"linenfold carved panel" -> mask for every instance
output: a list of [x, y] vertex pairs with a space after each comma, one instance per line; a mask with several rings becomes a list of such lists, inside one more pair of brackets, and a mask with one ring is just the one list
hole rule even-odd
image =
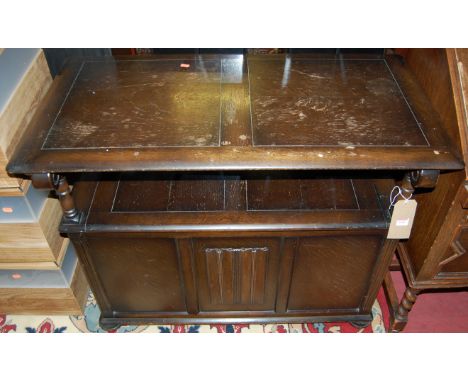
[[231, 305], [240, 304], [263, 304], [265, 296], [265, 286], [269, 248], [265, 247], [243, 247], [239, 248], [205, 248], [205, 257], [210, 295], [210, 303], [215, 305], [222, 304], [227, 304]]

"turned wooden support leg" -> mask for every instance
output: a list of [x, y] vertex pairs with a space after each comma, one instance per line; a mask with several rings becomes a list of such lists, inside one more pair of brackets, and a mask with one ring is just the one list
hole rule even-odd
[[[408, 286], [403, 297], [397, 307], [397, 300], [390, 274], [385, 277], [384, 287], [391, 314], [390, 321], [390, 331], [394, 332], [398, 332], [404, 329], [408, 321], [408, 314], [415, 302], [419, 291]], [[417, 188], [433, 188], [436, 186], [440, 172], [439, 170], [418, 170], [406, 173], [401, 183], [401, 187], [404, 197], [407, 198], [411, 196]]]
[[395, 314], [393, 322], [391, 322], [390, 328], [392, 332], [398, 332], [403, 330], [406, 325], [408, 321], [408, 315], [412, 308], [417, 298], [419, 291], [411, 287], [407, 287], [405, 291], [404, 295], [401, 301]]
[[71, 194], [69, 185], [65, 177], [60, 175], [47, 173], [45, 174], [34, 174], [31, 176], [33, 187], [40, 189], [54, 189], [59, 199], [63, 212], [65, 219], [72, 222], [79, 222], [79, 214], [75, 207], [73, 198]]
[[65, 177], [56, 175], [53, 175], [53, 183], [55, 191], [59, 199], [65, 218], [71, 221], [78, 222], [79, 218], [79, 214], [75, 207], [73, 197], [71, 196], [70, 189], [69, 185]]

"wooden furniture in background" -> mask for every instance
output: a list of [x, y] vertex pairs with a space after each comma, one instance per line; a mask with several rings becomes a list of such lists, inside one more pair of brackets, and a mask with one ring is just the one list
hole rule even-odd
[[[57, 233], [61, 217], [61, 211], [59, 202], [55, 199], [47, 198], [47, 194], [38, 195], [42, 200], [33, 200], [37, 203], [38, 210], [37, 214], [33, 214], [30, 218], [23, 216], [15, 219], [18, 214], [16, 207], [11, 199], [26, 199], [27, 196], [21, 197], [2, 197], [0, 201], [2, 206], [14, 206], [1, 208], [12, 208], [13, 212], [6, 214], [2, 211], [2, 215], [7, 215], [0, 223], [0, 269], [30, 268], [53, 269], [59, 268], [65, 254], [68, 244], [68, 240]], [[28, 195], [34, 191], [30, 190]]]
[[21, 263], [25, 268], [17, 269], [0, 269], [0, 313], [5, 314], [64, 314], [68, 315], [75, 314], [82, 314], [89, 292], [89, 287], [81, 265], [77, 260], [76, 254], [73, 246], [69, 244], [60, 268], [52, 270], [38, 268], [34, 269], [26, 263]]
[[414, 76], [394, 58], [365, 57], [349, 59], [312, 56], [193, 56], [188, 55], [132, 60], [85, 60], [69, 67], [54, 83], [8, 167], [10, 173], [31, 174], [34, 187], [57, 190], [64, 214], [60, 230], [72, 239], [102, 312], [101, 323], [105, 328], [129, 323], [292, 322], [344, 320], [369, 324], [372, 306], [398, 241], [387, 240], [389, 192], [396, 182], [409, 191], [420, 186], [434, 187], [440, 171], [460, 170], [464, 165], [448, 142], [435, 112]]
[[[419, 293], [433, 289], [468, 287], [468, 265], [466, 251], [467, 220], [466, 207], [467, 192], [466, 187], [467, 172], [466, 167], [457, 171], [441, 175], [435, 190], [430, 193], [418, 193], [414, 196], [418, 202], [418, 210], [410, 239], [399, 244], [398, 253], [408, 285], [400, 304], [392, 291], [393, 287], [390, 275], [386, 276], [386, 286], [391, 308], [391, 328], [394, 332], [403, 330], [407, 322], [409, 313]], [[402, 52], [405, 66], [414, 73], [437, 112], [442, 124], [452, 143], [463, 156], [464, 161], [468, 164], [467, 135], [466, 92], [468, 88], [467, 76], [468, 54], [466, 49], [407, 49]]]
[[[46, 192], [39, 192], [30, 187], [30, 181], [26, 179], [13, 177], [7, 174], [5, 166], [40, 103], [44, 97], [52, 81], [44, 55], [40, 49], [36, 50], [30, 49], [29, 66], [26, 66], [24, 74], [19, 73], [19, 79], [15, 87], [11, 89], [11, 93], [3, 96], [9, 99], [1, 110], [0, 119], [0, 226], [0, 269], [30, 268], [53, 269], [59, 268], [65, 254], [68, 243], [66, 239], [59, 235], [57, 231], [61, 216], [59, 201], [55, 199], [48, 199]], [[13, 49], [4, 52], [1, 60], [9, 59], [8, 70], [2, 66], [4, 75], [14, 76], [15, 64], [14, 60], [16, 56], [22, 57], [20, 50]]]
[[5, 195], [22, 195], [24, 190], [28, 187], [28, 182], [23, 179], [11, 177], [6, 173], [5, 167], [21, 136], [32, 117], [37, 107], [47, 91], [52, 81], [44, 55], [39, 49], [36, 57], [35, 57], [12, 95], [10, 100], [0, 112], [0, 196]]
[[[83, 291], [87, 285], [85, 277], [76, 261], [75, 253], [69, 253], [69, 240], [59, 233], [58, 228], [62, 214], [59, 201], [54, 198], [48, 198], [48, 192], [34, 190], [29, 180], [8, 175], [5, 168], [7, 162], [35, 112], [47, 92], [52, 80], [44, 54], [40, 49], [5, 49], [0, 57], [0, 67], [2, 78], [2, 103], [0, 113], [0, 313], [50, 313], [78, 314], [82, 309], [87, 293]], [[50, 276], [51, 284], [48, 284], [46, 276]], [[52, 283], [54, 279], [65, 281]], [[30, 280], [29, 284], [24, 280]], [[16, 78], [16, 82], [11, 81]]]

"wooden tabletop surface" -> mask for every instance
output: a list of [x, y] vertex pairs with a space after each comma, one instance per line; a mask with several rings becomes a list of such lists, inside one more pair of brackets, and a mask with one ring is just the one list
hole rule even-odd
[[12, 173], [104, 171], [276, 169], [459, 169], [463, 164], [448, 145], [439, 121], [429, 102], [409, 72], [398, 61], [372, 58], [334, 59], [286, 56], [201, 56], [90, 60], [73, 64], [56, 78], [47, 98], [32, 122], [8, 169]]

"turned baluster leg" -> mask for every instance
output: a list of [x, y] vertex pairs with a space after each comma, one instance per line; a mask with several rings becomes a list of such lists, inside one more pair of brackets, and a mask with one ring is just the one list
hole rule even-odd
[[75, 207], [73, 197], [72, 197], [69, 185], [65, 177], [60, 175], [47, 173], [48, 174], [33, 174], [31, 177], [32, 182], [34, 187], [40, 189], [54, 189], [59, 199], [65, 219], [71, 222], [79, 222], [79, 213]]
[[73, 197], [71, 196], [70, 189], [69, 185], [65, 177], [59, 176], [58, 175], [53, 177], [53, 185], [56, 193], [59, 199], [65, 218], [72, 221], [78, 221], [78, 212], [75, 207]]
[[392, 332], [398, 332], [403, 330], [406, 325], [408, 321], [408, 315], [416, 301], [418, 295], [420, 291], [410, 287], [407, 287], [405, 291], [404, 295], [401, 301], [395, 314], [394, 320], [390, 323], [390, 328]]
[[[433, 188], [436, 186], [440, 172], [439, 170], [418, 170], [406, 173], [400, 185], [405, 196], [408, 197], [418, 188]], [[403, 297], [399, 304], [397, 309], [393, 313], [394, 316], [390, 323], [390, 330], [393, 332], [398, 332], [403, 330], [408, 321], [408, 314], [415, 302], [420, 291], [411, 287], [407, 287]]]

